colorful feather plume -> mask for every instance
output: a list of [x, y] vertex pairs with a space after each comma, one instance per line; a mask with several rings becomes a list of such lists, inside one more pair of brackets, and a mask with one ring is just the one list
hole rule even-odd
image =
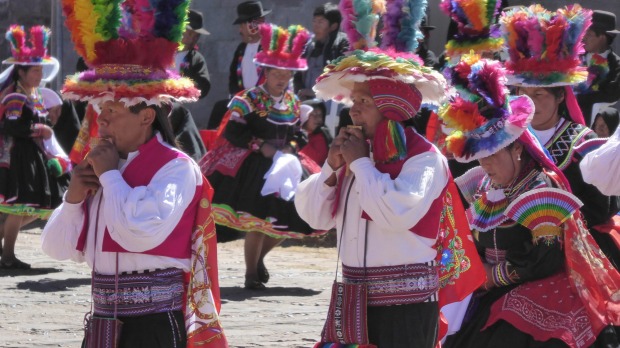
[[342, 23], [343, 31], [347, 34], [352, 50], [370, 48], [375, 46], [376, 28], [381, 14], [385, 13], [385, 0], [342, 0], [339, 5], [343, 18]]
[[181, 102], [196, 100], [199, 93], [191, 80], [179, 76], [176, 72], [170, 71], [186, 25], [190, 0], [62, 0], [65, 23], [71, 34], [76, 50], [91, 69], [83, 73], [68, 77], [62, 90], [66, 99], [90, 101], [94, 103], [110, 100], [122, 101], [129, 106], [144, 102], [151, 104], [160, 104], [174, 99]]
[[426, 11], [427, 5], [427, 0], [387, 0], [386, 11], [382, 18], [383, 18], [382, 40], [381, 45], [382, 49], [392, 48], [398, 52], [414, 52], [418, 45], [418, 40], [424, 37], [420, 29], [420, 25]]
[[454, 62], [458, 61], [460, 55], [469, 53], [472, 50], [479, 54], [499, 52], [502, 48], [503, 40], [500, 35], [496, 21], [499, 11], [501, 5], [501, 1], [495, 0], [442, 0], [440, 7], [451, 19], [457, 23], [457, 34], [446, 43], [446, 54]]
[[47, 49], [47, 45], [49, 41], [51, 33], [49, 28], [42, 26], [34, 26], [30, 28], [28, 41], [24, 26], [15, 25], [11, 25], [5, 36], [9, 44], [10, 42], [12, 57], [6, 61], [11, 64], [20, 63], [24, 64], [45, 62], [50, 60]]
[[533, 115], [533, 104], [528, 97], [508, 98], [506, 71], [500, 62], [481, 58], [476, 54], [463, 55], [460, 61], [448, 71], [460, 95], [439, 109], [438, 116], [447, 127], [454, 129], [453, 133], [446, 138], [446, 148], [454, 154], [457, 160], [467, 162], [489, 156], [513, 142], [524, 132]]
[[257, 53], [255, 58], [255, 62], [260, 65], [292, 70], [305, 70], [307, 67], [307, 62], [301, 56], [310, 37], [309, 32], [303, 27], [299, 25], [292, 25], [285, 29], [276, 25], [267, 23], [263, 23], [259, 28], [263, 50]]
[[591, 25], [591, 11], [584, 9], [578, 5], [567, 6], [554, 12], [548, 11], [539, 5], [533, 5], [529, 7], [523, 7], [504, 13], [500, 20], [510, 59], [506, 63], [507, 69], [511, 71], [508, 83], [526, 86], [557, 86], [577, 84], [583, 82], [587, 79], [587, 72], [585, 67], [581, 66], [579, 56], [583, 51], [583, 45], [582, 40], [586, 30]]

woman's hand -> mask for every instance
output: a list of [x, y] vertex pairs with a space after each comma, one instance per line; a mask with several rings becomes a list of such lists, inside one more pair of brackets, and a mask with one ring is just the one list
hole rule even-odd
[[33, 125], [31, 136], [31, 137], [36, 138], [41, 138], [46, 140], [51, 138], [53, 135], [53, 129], [50, 127], [46, 125], [41, 123], [36, 123], [38, 124]]
[[277, 152], [277, 148], [276, 147], [272, 145], [267, 143], [263, 143], [260, 148], [259, 150], [262, 155], [267, 158], [273, 158], [276, 152]]
[[118, 152], [116, 148], [112, 142], [106, 139], [102, 139], [97, 146], [90, 151], [86, 158], [86, 160], [92, 167], [97, 177], [110, 170], [118, 169], [119, 156]]
[[87, 197], [90, 192], [95, 192], [100, 186], [98, 177], [91, 166], [85, 158], [82, 162], [75, 166], [72, 172], [71, 179], [65, 197], [65, 202], [74, 204], [82, 202]]
[[369, 147], [368, 143], [365, 139], [361, 130], [356, 128], [347, 128], [345, 131], [347, 135], [347, 139], [342, 142], [341, 149], [342, 155], [346, 163], [350, 165], [354, 161], [363, 157], [369, 157]]

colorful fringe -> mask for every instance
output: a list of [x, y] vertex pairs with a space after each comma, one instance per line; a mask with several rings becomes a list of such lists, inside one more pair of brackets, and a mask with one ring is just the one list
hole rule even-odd
[[406, 139], [403, 126], [399, 122], [392, 120], [384, 119], [377, 127], [373, 145], [373, 153], [375, 161], [382, 163], [388, 163], [403, 160], [407, 154], [407, 148]]
[[247, 213], [234, 211], [232, 207], [224, 204], [213, 204], [213, 211], [215, 223], [218, 225], [224, 226], [244, 232], [260, 232], [277, 239], [286, 238], [299, 239], [307, 237], [317, 237], [326, 234], [328, 231], [319, 231], [309, 234], [303, 234], [299, 232], [291, 231], [285, 231], [278, 228], [274, 219], [261, 219]]
[[559, 226], [576, 212], [583, 204], [577, 197], [561, 189], [549, 188], [543, 188], [532, 190], [517, 197], [506, 209], [504, 214], [512, 220], [522, 225], [532, 231], [535, 231], [546, 226]]
[[29, 216], [44, 220], [46, 220], [50, 217], [54, 210], [50, 208], [40, 208], [31, 206], [24, 204], [10, 204], [2, 203], [0, 206], [0, 213], [21, 216]]
[[445, 78], [431, 68], [425, 67], [416, 60], [403, 57], [393, 57], [384, 52], [356, 50], [347, 55], [334, 60], [325, 68], [324, 73], [317, 78], [317, 82], [314, 88], [319, 98], [335, 100], [350, 104], [350, 87], [345, 89], [343, 85], [353, 80], [358, 82], [370, 79], [383, 77], [414, 85], [423, 97], [422, 104], [428, 104], [439, 105], [444, 101], [449, 93], [449, 89]]

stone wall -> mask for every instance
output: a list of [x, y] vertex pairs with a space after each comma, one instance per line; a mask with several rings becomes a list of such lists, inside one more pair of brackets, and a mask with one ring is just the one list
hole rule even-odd
[[[240, 41], [237, 26], [231, 25], [236, 17], [236, 6], [242, 0], [194, 0], [191, 7], [200, 11], [204, 14], [205, 27], [212, 34], [201, 39], [199, 43], [200, 50], [206, 58], [211, 77], [212, 87], [208, 96], [190, 108], [199, 127], [206, 126], [213, 104], [217, 101], [227, 97], [229, 67], [234, 50]], [[77, 55], [73, 49], [69, 34], [63, 24], [63, 19], [60, 12], [60, 0], [0, 0], [0, 28], [7, 28], [12, 22], [26, 25], [41, 24], [50, 25], [53, 31], [51, 53], [62, 62], [61, 72], [52, 87], [59, 88], [65, 75], [74, 72]], [[301, 24], [310, 29], [313, 9], [326, 0], [305, 0], [301, 1], [283, 0], [262, 0], [264, 7], [273, 11], [267, 18], [272, 22], [282, 26], [293, 24]], [[448, 24], [448, 17], [441, 12], [438, 7], [440, 0], [429, 0], [429, 8], [430, 24], [438, 27], [431, 33], [430, 48], [439, 55], [445, 43]], [[586, 5], [592, 8], [599, 8], [620, 14], [620, 1], [598, 0], [589, 0]], [[574, 3], [566, 0], [538, 0], [537, 2], [550, 9]], [[3, 34], [0, 38], [0, 58], [9, 56], [9, 48]], [[521, 4], [528, 5], [536, 1], [509, 0], [511, 5]], [[614, 43], [615, 50], [620, 52], [620, 39]]]

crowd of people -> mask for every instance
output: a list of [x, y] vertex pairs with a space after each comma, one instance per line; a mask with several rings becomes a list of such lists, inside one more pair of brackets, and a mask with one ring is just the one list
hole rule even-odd
[[[206, 130], [199, 130], [187, 104], [206, 97], [212, 88], [206, 60], [196, 45], [208, 34], [202, 13], [190, 8], [190, 1], [107, 1], [73, 0], [62, 4], [66, 25], [79, 58], [77, 74], [67, 77], [59, 93], [43, 86], [56, 76], [58, 61], [48, 54], [49, 28], [12, 25], [6, 35], [12, 54], [0, 79], [0, 271], [29, 270], [32, 265], [18, 258], [15, 246], [20, 228], [37, 219], [47, 220], [41, 238], [43, 251], [54, 259], [84, 262], [92, 269], [92, 306], [87, 316], [83, 347], [132, 347], [229, 347], [220, 317], [217, 244], [244, 237], [244, 288], [259, 295], [271, 278], [265, 259], [283, 240], [336, 234], [338, 261], [327, 318], [315, 348], [355, 345], [359, 347], [620, 347], [620, 115], [614, 105], [620, 98], [620, 60], [611, 47], [619, 31], [614, 13], [572, 5], [550, 10], [539, 5], [510, 7], [506, 1], [443, 0], [439, 7], [451, 20], [445, 51], [438, 58], [429, 48], [431, 27], [426, 0], [348, 0], [320, 5], [313, 11], [311, 31], [296, 23], [285, 28], [269, 21], [271, 11], [255, 0], [238, 3], [232, 24], [238, 26], [241, 42], [231, 56], [227, 98], [214, 103]], [[339, 128], [330, 130], [325, 120], [332, 110], [340, 110]]]

